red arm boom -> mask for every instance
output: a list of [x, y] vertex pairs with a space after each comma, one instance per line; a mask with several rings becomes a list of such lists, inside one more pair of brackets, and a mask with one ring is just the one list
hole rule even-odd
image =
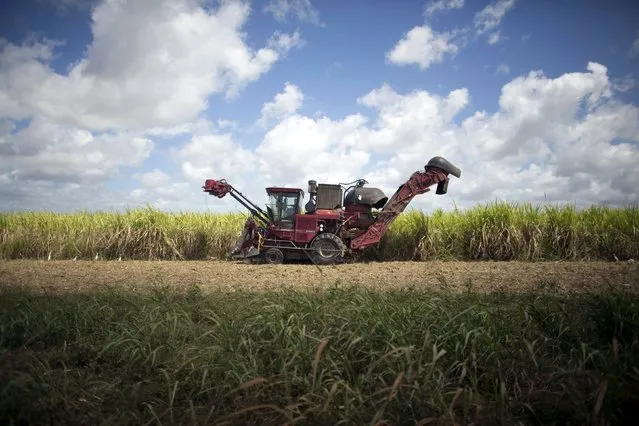
[[260, 208], [224, 180], [206, 179], [203, 187], [203, 191], [222, 199], [225, 195], [229, 194], [250, 211], [252, 215], [256, 217], [264, 226], [268, 226], [270, 222], [267, 214]]
[[362, 250], [372, 245], [379, 243], [381, 239], [397, 216], [405, 209], [415, 196], [428, 192], [433, 184], [438, 184], [436, 194], [446, 194], [449, 179], [448, 176], [449, 173], [459, 178], [462, 172], [456, 167], [441, 157], [433, 157], [425, 168], [425, 172], [417, 171], [410, 177], [406, 183], [402, 184], [381, 211], [380, 211], [376, 220], [366, 231], [351, 240], [350, 247], [353, 250]]

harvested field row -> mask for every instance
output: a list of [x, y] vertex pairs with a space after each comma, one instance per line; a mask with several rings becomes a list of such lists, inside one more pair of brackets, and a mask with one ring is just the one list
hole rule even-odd
[[608, 291], [612, 288], [639, 292], [639, 265], [635, 262], [461, 262], [455, 261], [358, 263], [319, 267], [310, 264], [258, 265], [220, 261], [197, 261], [183, 262], [161, 261], [4, 261], [0, 263], [0, 286], [25, 286], [44, 289], [49, 292], [76, 292], [110, 287], [143, 290], [152, 287], [166, 287], [179, 290], [190, 285], [196, 285], [207, 291], [264, 291], [284, 289], [307, 290], [359, 286], [383, 290], [411, 287], [417, 290], [430, 290], [475, 291], [479, 292], [500, 291], [517, 292], [544, 289], [566, 292]]

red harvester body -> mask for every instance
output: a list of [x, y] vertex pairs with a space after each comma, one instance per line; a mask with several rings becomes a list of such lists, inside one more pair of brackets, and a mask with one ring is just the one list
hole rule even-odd
[[203, 191], [220, 198], [229, 194], [251, 212], [240, 237], [231, 253], [232, 257], [266, 261], [268, 263], [280, 263], [289, 259], [310, 259], [317, 264], [329, 264], [341, 261], [347, 253], [359, 252], [379, 242], [394, 220], [408, 205], [415, 196], [430, 191], [430, 186], [437, 185], [436, 194], [446, 194], [450, 175], [461, 177], [461, 170], [442, 157], [433, 157], [425, 167], [424, 171], [415, 171], [405, 183], [401, 185], [390, 199], [378, 188], [365, 187], [366, 181], [361, 179], [349, 184], [318, 184], [312, 180], [308, 182], [309, 201], [302, 210], [304, 191], [298, 188], [268, 187], [266, 191], [269, 198], [265, 211], [252, 202], [224, 180], [206, 179]]

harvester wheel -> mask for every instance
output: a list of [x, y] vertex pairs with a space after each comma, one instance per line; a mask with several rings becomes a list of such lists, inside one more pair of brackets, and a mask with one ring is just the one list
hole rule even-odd
[[336, 235], [332, 233], [326, 232], [315, 237], [310, 246], [310, 255], [313, 262], [317, 264], [332, 264], [342, 260], [346, 249], [346, 247], [342, 240]]
[[276, 248], [268, 248], [264, 253], [264, 259], [266, 263], [271, 264], [279, 264], [283, 263], [284, 259], [284, 255], [282, 251], [280, 249]]

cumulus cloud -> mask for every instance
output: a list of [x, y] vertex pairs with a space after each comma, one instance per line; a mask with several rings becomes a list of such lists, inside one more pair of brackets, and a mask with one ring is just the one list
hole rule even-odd
[[[428, 24], [414, 27], [403, 36], [386, 55], [386, 60], [393, 64], [401, 66], [413, 64], [418, 65], [421, 70], [425, 70], [435, 64], [443, 62], [446, 57], [454, 57], [467, 43], [467, 35], [473, 31], [473, 25], [477, 37], [489, 32], [487, 42], [492, 46], [504, 38], [498, 28], [507, 12], [513, 8], [516, 0], [496, 0], [477, 13], [474, 18], [472, 26], [468, 25], [460, 29], [449, 32], [437, 32]], [[439, 11], [463, 8], [464, 0], [435, 0], [426, 4], [424, 12], [427, 18]]]
[[261, 111], [261, 116], [258, 122], [259, 125], [265, 128], [274, 120], [280, 121], [286, 117], [296, 112], [301, 107], [305, 97], [299, 87], [286, 81], [283, 91], [275, 95], [273, 101], [264, 104]]
[[289, 14], [294, 16], [302, 22], [309, 22], [316, 25], [323, 25], [320, 20], [319, 13], [313, 6], [309, 0], [270, 0], [268, 4], [263, 8], [264, 12], [272, 14], [275, 19], [280, 22], [284, 22]]
[[[636, 106], [623, 104], [615, 100], [605, 66], [590, 62], [585, 73], [568, 73], [551, 80], [538, 71], [515, 79], [503, 87], [499, 111], [493, 115], [478, 112], [463, 122], [459, 136], [468, 138], [469, 146], [465, 153], [469, 158], [483, 158], [490, 167], [490, 173], [498, 179], [500, 190], [494, 189], [490, 195], [522, 199], [541, 199], [544, 195], [558, 201], [602, 202], [621, 203], [628, 200], [637, 200], [637, 191], [631, 182], [639, 178], [636, 168], [631, 165], [639, 159], [638, 141], [639, 110]], [[524, 175], [532, 180], [523, 180]]]
[[153, 142], [146, 138], [125, 133], [95, 135], [88, 131], [52, 123], [44, 119], [36, 118], [26, 128], [2, 137], [0, 148], [3, 160], [0, 164], [0, 173], [15, 179], [41, 181], [48, 180], [79, 183], [96, 182], [115, 176], [120, 166], [139, 166], [150, 154], [154, 147]]
[[171, 176], [157, 169], [155, 169], [150, 172], [133, 175], [142, 184], [129, 192], [128, 197], [123, 194], [123, 198], [128, 200], [129, 204], [134, 207], [146, 205], [152, 205], [157, 208], [177, 210], [184, 209], [190, 210], [196, 207], [196, 196], [195, 187], [184, 181], [173, 182]]
[[[180, 167], [184, 179], [173, 181], [160, 169], [136, 175], [141, 185], [121, 200], [141, 203], [155, 200], [157, 206], [199, 209], [204, 204], [200, 187], [205, 178], [225, 178], [253, 200], [262, 203], [265, 185], [304, 186], [309, 179], [332, 183], [364, 178], [390, 195], [416, 170], [421, 170], [430, 157], [441, 154], [463, 169], [463, 179], [454, 179], [446, 198], [430, 195], [417, 198], [411, 206], [419, 208], [465, 206], [494, 200], [574, 202], [578, 204], [601, 203], [620, 204], [639, 201], [636, 183], [639, 179], [639, 171], [635, 166], [639, 160], [639, 108], [615, 98], [616, 89], [603, 64], [589, 63], [586, 70], [550, 77], [538, 70], [516, 78], [503, 87], [496, 113], [477, 111], [460, 121], [459, 114], [471, 105], [471, 94], [466, 88], [458, 88], [443, 96], [420, 90], [402, 93], [385, 84], [359, 97], [356, 103], [373, 111], [372, 120], [361, 114], [351, 114], [337, 120], [324, 116], [305, 116], [295, 112], [286, 115], [269, 130], [255, 149], [246, 148], [242, 140], [211, 122], [201, 121], [190, 127], [192, 135], [183, 146], [173, 151], [172, 158]], [[5, 154], [18, 155], [11, 140], [20, 134], [5, 123], [0, 128], [0, 140]], [[243, 211], [241, 206], [228, 197], [208, 203], [210, 209]], [[16, 174], [5, 173], [0, 176], [2, 192], [15, 190]], [[73, 185], [79, 188], [84, 179], [69, 179], [64, 193], [72, 194]], [[82, 134], [71, 133], [72, 147], [82, 146]], [[25, 193], [14, 193], [13, 201], [25, 204]], [[24, 143], [24, 155], [34, 155], [38, 150]], [[131, 145], [139, 146], [140, 158], [145, 155], [144, 144], [131, 140]], [[101, 174], [114, 172], [112, 164], [103, 166]], [[47, 188], [47, 180], [40, 180], [33, 188]], [[122, 156], [120, 162], [130, 164], [135, 160]], [[78, 158], [79, 162], [87, 162], [90, 152]], [[74, 169], [76, 173], [87, 173], [88, 167]]]
[[134, 174], [134, 178], [138, 179], [144, 187], [156, 187], [165, 185], [170, 182], [171, 178], [169, 175], [156, 168], [150, 172]]
[[639, 107], [625, 104], [615, 97], [615, 86], [608, 77], [606, 66], [589, 62], [586, 70], [550, 77], [538, 70], [516, 78], [503, 87], [497, 112], [490, 114], [480, 110], [459, 122], [458, 117], [470, 104], [471, 94], [462, 87], [442, 96], [420, 90], [401, 94], [385, 84], [361, 96], [356, 102], [374, 111], [375, 119], [371, 122], [362, 114], [351, 114], [340, 120], [295, 114], [285, 118], [268, 132], [255, 152], [257, 182], [299, 186], [311, 179], [327, 182], [343, 182], [363, 177], [390, 195], [416, 170], [421, 170], [431, 156], [443, 155], [463, 169], [463, 179], [454, 179], [447, 197], [426, 196], [417, 198], [412, 206], [425, 208], [463, 206], [500, 199], [516, 201], [594, 203], [620, 204], [639, 201], [635, 182], [639, 180], [639, 170], [634, 166], [639, 160]]
[[265, 182], [280, 182], [285, 184], [298, 186], [310, 179], [329, 182], [349, 181], [357, 178], [359, 174], [363, 173], [370, 157], [370, 149], [361, 144], [361, 138], [366, 135], [365, 119], [362, 115], [354, 114], [346, 117], [342, 120], [335, 121], [327, 117], [312, 118], [299, 115], [290, 116], [279, 123], [267, 133], [256, 151], [259, 162], [259, 171]]
[[181, 167], [183, 175], [189, 182], [202, 184], [206, 178], [223, 179], [240, 179], [242, 175], [255, 169], [256, 161], [254, 152], [244, 147], [236, 141], [231, 133], [223, 133], [220, 129], [216, 129], [212, 124], [205, 122], [194, 130], [188, 142], [176, 149], [171, 149], [172, 157]]
[[402, 95], [396, 92], [388, 85], [384, 84], [380, 87], [359, 98], [358, 103], [375, 110], [377, 114], [377, 118], [365, 140], [361, 140], [362, 147], [366, 146], [380, 152], [390, 153], [397, 152], [397, 148], [406, 149], [402, 154], [407, 155], [418, 154], [412, 151], [424, 149], [426, 153], [437, 149], [438, 142], [436, 137], [430, 138], [429, 135], [439, 135], [445, 133], [446, 127], [469, 102], [469, 92], [465, 89], [458, 89], [450, 92], [446, 98], [423, 91], [415, 91]]
[[[203, 160], [190, 159], [189, 153], [207, 145], [215, 147], [215, 142], [202, 135], [214, 126], [198, 116], [208, 108], [208, 97], [216, 94], [231, 99], [267, 72], [291, 50], [304, 45], [299, 32], [291, 33], [276, 32], [262, 42], [262, 47], [251, 47], [243, 30], [252, 9], [246, 1], [224, 1], [214, 6], [203, 0], [139, 0], [135, 1], [103, 0], [91, 7], [91, 41], [82, 57], [68, 66], [65, 72], [55, 70], [53, 63], [64, 41], [30, 38], [20, 44], [0, 39], [0, 198], [6, 208], [33, 208], [42, 205], [65, 209], [71, 206], [83, 207], [92, 202], [97, 208], [122, 206], [150, 199], [178, 201], [194, 194], [185, 189], [191, 182], [175, 181], [161, 170], [133, 176], [142, 185], [129, 193], [106, 188], [107, 180], [120, 176], [123, 167], [140, 167], [156, 148], [153, 139], [192, 134], [192, 140], [184, 148], [183, 169], [187, 177], [207, 170]], [[67, 201], [46, 195], [33, 197], [32, 190], [63, 193]], [[238, 124], [219, 118], [216, 130], [232, 129]], [[85, 2], [56, 0], [58, 6], [78, 7]]]
[[31, 181], [27, 183], [14, 179], [7, 175], [0, 175], [0, 199], [2, 199], [2, 210], [19, 211], [42, 211], [69, 212], [77, 210], [91, 210], [100, 209], [108, 211], [127, 208], [126, 194], [109, 189], [103, 183], [95, 184], [63, 183], [51, 181]]
[[415, 207], [452, 207], [453, 201], [459, 206], [499, 199], [540, 202], [547, 200], [560, 202], [621, 204], [638, 201], [639, 170], [635, 166], [639, 160], [639, 107], [616, 100], [613, 84], [608, 77], [606, 67], [596, 63], [589, 63], [585, 72], [571, 72], [552, 78], [537, 70], [516, 78], [504, 86], [499, 101], [499, 110], [492, 115], [480, 110], [458, 123], [456, 117], [470, 105], [471, 94], [464, 88], [453, 90], [445, 97], [419, 90], [400, 94], [386, 84], [360, 97], [358, 103], [375, 111], [376, 119], [370, 123], [362, 114], [352, 114], [340, 120], [293, 115], [283, 120], [268, 133], [256, 151], [261, 164], [260, 173], [264, 182], [299, 185], [311, 178], [333, 182], [363, 177], [390, 194], [414, 171], [421, 169], [431, 156], [443, 155], [463, 169], [463, 179], [454, 179], [447, 197], [426, 196], [415, 200]]
[[[268, 184], [304, 187], [307, 179], [336, 183], [363, 177], [390, 195], [416, 170], [421, 170], [430, 157], [441, 154], [463, 169], [462, 179], [454, 179], [447, 197], [419, 196], [412, 205], [426, 208], [463, 206], [495, 199], [622, 203], [638, 201], [639, 108], [615, 96], [633, 85], [631, 79], [612, 80], [605, 65], [590, 62], [585, 69], [551, 77], [538, 70], [515, 78], [502, 87], [496, 112], [466, 111], [472, 104], [472, 92], [461, 86], [442, 96], [422, 90], [402, 92], [385, 83], [353, 100], [355, 106], [369, 111], [337, 117], [300, 114], [305, 93], [291, 81], [265, 105], [256, 121], [265, 125], [265, 136], [254, 146], [235, 132], [239, 124], [217, 117], [201, 118], [209, 95], [235, 96], [302, 42], [299, 34], [274, 33], [257, 51], [249, 46], [242, 30], [250, 9], [242, 2], [224, 2], [216, 9], [204, 8], [194, 0], [121, 2], [107, 0], [94, 10], [92, 30], [94, 37], [85, 57], [72, 65], [67, 73], [54, 72], [51, 64], [59, 42], [46, 40], [18, 45], [6, 42], [0, 45], [0, 199], [5, 208], [114, 208], [151, 203], [162, 208], [199, 209], [210, 197], [200, 191], [204, 178], [225, 178], [259, 203]], [[410, 30], [388, 54], [389, 61], [399, 64], [417, 64], [422, 70], [458, 52], [459, 44], [452, 34], [435, 32], [427, 25]], [[118, 189], [106, 184], [110, 178], [128, 179], [121, 170], [140, 166], [169, 137], [179, 137], [181, 144], [169, 151], [169, 159], [176, 163], [180, 177], [158, 167], [130, 176], [135, 186]], [[495, 34], [509, 2], [502, 0], [486, 12], [477, 28], [488, 36]], [[217, 210], [239, 208], [229, 197], [207, 204]]]
[[215, 10], [205, 9], [196, 0], [142, 0], [131, 2], [105, 0], [94, 9], [92, 15], [93, 40], [86, 53], [86, 57], [76, 62], [66, 74], [55, 73], [49, 65], [54, 53], [55, 44], [45, 41], [33, 41], [18, 45], [7, 43], [0, 52], [0, 115], [19, 120], [33, 115], [91, 130], [123, 129], [142, 130], [152, 127], [176, 125], [191, 120], [207, 107], [207, 96], [219, 93], [231, 98], [248, 84], [255, 81], [300, 42], [299, 34], [274, 34], [264, 47], [255, 50], [248, 45], [242, 31], [250, 12], [249, 4], [240, 1], [224, 2]]
[[405, 65], [414, 64], [418, 65], [420, 69], [424, 70], [428, 68], [433, 64], [442, 62], [446, 55], [453, 55], [458, 52], [459, 47], [454, 41], [454, 35], [450, 33], [439, 33], [435, 31], [428, 25], [423, 25], [414, 27], [404, 35], [386, 55], [387, 60], [397, 65]]
[[88, 131], [53, 123], [36, 117], [26, 127], [19, 129], [13, 124], [0, 126], [0, 203], [4, 209], [17, 210], [47, 210], [66, 211], [76, 209], [106, 209], [127, 207], [127, 200], [125, 196], [107, 189], [105, 183], [108, 179], [120, 177], [120, 167], [139, 167], [154, 149], [154, 143], [149, 139], [133, 134], [94, 134]]

